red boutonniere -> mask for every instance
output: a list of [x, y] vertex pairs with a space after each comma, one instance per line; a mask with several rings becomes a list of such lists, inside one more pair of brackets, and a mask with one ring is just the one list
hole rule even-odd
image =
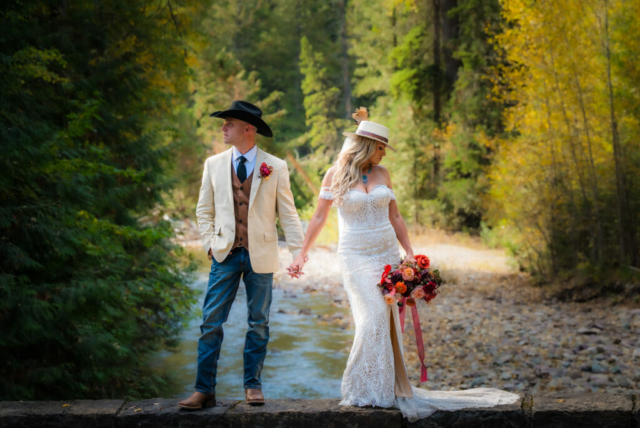
[[263, 178], [268, 179], [272, 172], [273, 172], [273, 168], [272, 166], [268, 166], [267, 164], [263, 162], [260, 167], [259, 172], [260, 170], [260, 178]]

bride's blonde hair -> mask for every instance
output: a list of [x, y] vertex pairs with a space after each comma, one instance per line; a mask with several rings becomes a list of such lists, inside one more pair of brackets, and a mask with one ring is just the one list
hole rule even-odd
[[357, 185], [362, 175], [361, 169], [363, 164], [374, 154], [377, 149], [379, 142], [366, 137], [358, 136], [356, 137], [350, 137], [351, 143], [346, 150], [340, 154], [335, 164], [336, 168], [335, 172], [332, 178], [331, 191], [333, 195], [335, 205], [340, 206], [343, 201], [347, 199], [349, 190]]

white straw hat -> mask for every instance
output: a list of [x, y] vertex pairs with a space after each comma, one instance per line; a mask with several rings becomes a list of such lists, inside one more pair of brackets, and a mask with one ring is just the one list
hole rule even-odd
[[[388, 143], [389, 129], [384, 126], [374, 122], [368, 121], [368, 111], [365, 107], [361, 107], [352, 115], [354, 119], [358, 124], [358, 127], [355, 133], [353, 132], [343, 132], [343, 135], [350, 137], [355, 137], [360, 136], [372, 139], [383, 143], [395, 152], [397, 150]], [[345, 144], [343, 147], [343, 152], [347, 145], [345, 140]]]

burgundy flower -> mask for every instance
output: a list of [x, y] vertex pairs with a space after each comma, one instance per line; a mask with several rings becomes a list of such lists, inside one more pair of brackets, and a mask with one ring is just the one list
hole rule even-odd
[[434, 299], [436, 296], [436, 294], [427, 294], [424, 299], [427, 303]]
[[428, 282], [430, 283], [426, 284], [423, 288], [425, 292], [427, 295], [432, 294], [434, 293], [437, 287], [435, 283], [433, 282]]
[[391, 278], [392, 283], [402, 282], [403, 281], [402, 274], [399, 272], [397, 271], [392, 274], [390, 280]]

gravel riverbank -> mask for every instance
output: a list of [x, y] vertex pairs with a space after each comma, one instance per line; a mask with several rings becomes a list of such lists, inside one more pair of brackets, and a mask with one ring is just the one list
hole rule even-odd
[[[427, 389], [452, 390], [485, 386], [521, 392], [537, 393], [544, 391], [597, 392], [640, 392], [640, 310], [611, 304], [602, 300], [583, 303], [562, 302], [546, 299], [541, 289], [530, 286], [526, 277], [515, 271], [501, 251], [447, 244], [430, 243], [415, 246], [416, 253], [431, 257], [432, 265], [440, 269], [447, 283], [442, 286], [440, 295], [428, 305], [419, 303], [419, 311], [426, 351], [429, 381], [420, 386]], [[353, 324], [334, 247], [317, 247], [311, 255], [302, 280], [291, 280], [283, 271], [292, 258], [285, 249], [281, 249], [282, 271], [276, 275], [275, 286], [294, 296], [300, 293], [326, 293], [332, 304], [345, 309], [329, 318], [318, 317], [319, 323], [336, 323], [346, 328]], [[412, 385], [419, 386], [419, 365], [411, 319], [408, 315], [404, 336], [405, 358]], [[319, 317], [309, 311], [308, 316]]]

